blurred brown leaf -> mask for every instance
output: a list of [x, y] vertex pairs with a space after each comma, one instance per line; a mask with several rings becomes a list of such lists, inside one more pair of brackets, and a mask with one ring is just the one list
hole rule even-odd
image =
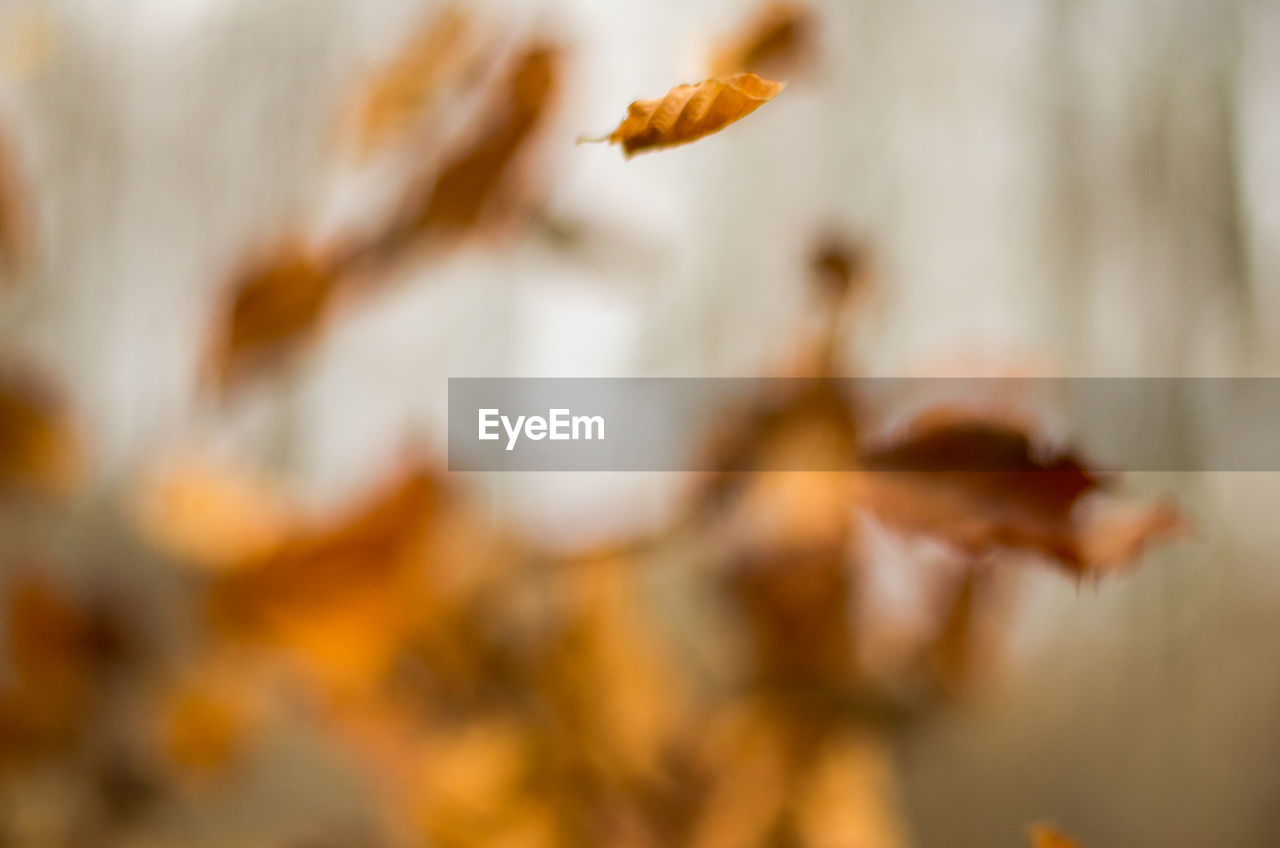
[[409, 36], [401, 50], [386, 65], [375, 72], [365, 89], [356, 111], [354, 125], [355, 141], [361, 154], [370, 154], [403, 136], [422, 115], [453, 79], [463, 74], [476, 58], [473, 19], [458, 6], [449, 6], [434, 15]]
[[412, 189], [388, 226], [371, 241], [356, 248], [356, 262], [367, 260], [392, 263], [417, 246], [456, 239], [477, 228], [489, 213], [514, 202], [504, 189], [514, 180], [513, 164], [555, 100], [558, 87], [560, 52], [551, 46], [533, 45], [524, 50], [513, 62], [509, 73], [489, 103], [469, 143], [449, 155], [437, 176]]
[[[280, 365], [317, 336], [338, 295], [377, 281], [420, 248], [452, 242], [508, 215], [521, 205], [514, 167], [520, 153], [556, 98], [560, 51], [537, 43], [517, 55], [504, 79], [490, 96], [477, 127], [462, 147], [447, 156], [442, 168], [415, 181], [396, 210], [372, 235], [343, 233], [319, 251], [292, 237], [243, 265], [227, 286], [226, 302], [216, 320], [204, 367], [213, 384], [222, 391], [233, 389], [251, 377]], [[437, 64], [453, 60], [415, 55], [401, 59], [413, 67], [397, 67], [373, 96], [372, 115], [375, 135], [392, 130], [394, 108], [383, 101], [422, 98]], [[467, 24], [461, 11], [446, 12], [422, 38], [449, 54]]]
[[205, 366], [218, 389], [229, 390], [250, 377], [281, 362], [318, 333], [335, 288], [336, 267], [295, 241], [288, 241], [275, 249], [250, 262], [232, 278], [227, 288], [226, 303], [216, 320]]
[[857, 296], [868, 281], [870, 263], [864, 247], [845, 237], [829, 234], [816, 244], [810, 256], [810, 268], [817, 293], [830, 308], [839, 309], [852, 297]]
[[422, 468], [411, 468], [348, 511], [324, 521], [304, 523], [269, 551], [215, 577], [209, 601], [215, 626], [231, 638], [267, 645], [297, 659], [304, 670], [338, 692], [357, 690], [377, 681], [390, 665], [414, 621], [424, 577], [424, 547], [429, 522], [441, 495], [435, 475]]
[[27, 200], [14, 155], [2, 133], [0, 133], [0, 285], [14, 281], [25, 269], [29, 262], [32, 239], [31, 216], [28, 211]]
[[67, 494], [81, 476], [83, 463], [80, 442], [63, 402], [48, 384], [29, 371], [11, 362], [0, 362], [0, 494], [7, 490], [25, 490], [61, 495]]
[[755, 72], [774, 78], [790, 76], [809, 56], [812, 50], [815, 31], [814, 15], [811, 10], [798, 4], [785, 2], [773, 2], [766, 5], [738, 32], [715, 49], [710, 62], [710, 72], [713, 77], [722, 78], [741, 72]]
[[741, 119], [775, 97], [783, 89], [784, 84], [759, 77], [752, 73], [738, 73], [724, 79], [709, 79], [699, 83], [676, 86], [661, 98], [635, 101], [628, 108], [628, 115], [610, 135], [594, 139], [584, 138], [579, 141], [606, 141], [612, 144], [621, 144], [628, 158], [637, 153], [685, 144], [714, 133]]
[[938, 536], [974, 558], [999, 549], [1022, 550], [1046, 556], [1079, 575], [1098, 575], [1128, 563], [1147, 542], [1166, 536], [1181, 523], [1168, 505], [1139, 510], [1123, 523], [1101, 516], [1086, 520], [1077, 508], [1084, 497], [1102, 489], [1108, 480], [1068, 452], [1045, 454], [1034, 446], [1030, 435], [1009, 422], [942, 410], [923, 417], [896, 442], [865, 447], [862, 458], [867, 473], [857, 475], [853, 497], [859, 505], [902, 529]]
[[6, 627], [4, 644], [7, 649], [10, 674], [0, 686], [0, 762], [69, 743], [85, 726], [90, 712], [95, 708], [97, 679], [114, 661], [124, 657], [125, 639], [119, 622], [105, 610], [79, 600], [43, 573], [33, 570], [20, 573], [6, 585], [4, 619]]

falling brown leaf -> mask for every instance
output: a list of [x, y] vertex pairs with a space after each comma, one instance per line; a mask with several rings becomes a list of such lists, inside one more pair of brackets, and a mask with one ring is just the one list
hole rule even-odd
[[206, 366], [215, 384], [225, 390], [285, 359], [319, 330], [334, 291], [336, 271], [332, 264], [295, 241], [289, 241], [252, 262], [233, 278], [228, 288], [227, 303], [216, 324]]
[[752, 73], [739, 73], [724, 79], [712, 78], [696, 84], [678, 85], [661, 98], [633, 102], [628, 108], [628, 115], [610, 135], [594, 139], [584, 138], [579, 141], [607, 141], [612, 144], [621, 144], [627, 157], [643, 152], [685, 144], [716, 132], [746, 116], [776, 96], [783, 89], [784, 84], [759, 77]]
[[1081, 848], [1077, 842], [1063, 833], [1051, 824], [1041, 822], [1033, 824], [1029, 829], [1029, 834], [1032, 848]]
[[17, 278], [28, 264], [31, 244], [31, 226], [25, 193], [18, 174], [17, 165], [4, 137], [0, 133], [0, 286]]
[[454, 240], [476, 229], [492, 210], [513, 205], [516, 199], [503, 191], [513, 181], [513, 164], [555, 100], [558, 84], [560, 54], [556, 48], [536, 44], [521, 53], [485, 111], [477, 131], [467, 144], [447, 158], [440, 173], [412, 188], [391, 222], [370, 240], [356, 247], [352, 263], [391, 264], [416, 247]]
[[66, 494], [81, 475], [82, 458], [79, 442], [63, 402], [49, 386], [24, 369], [12, 363], [0, 363], [0, 493], [11, 488], [54, 494]]
[[711, 76], [722, 78], [732, 74], [748, 71], [765, 74], [775, 78], [789, 76], [808, 56], [812, 49], [815, 27], [813, 12], [797, 3], [775, 2], [767, 5], [739, 32], [714, 50], [710, 65]]
[[404, 135], [452, 79], [465, 74], [467, 68], [477, 57], [472, 19], [458, 6], [450, 6], [438, 13], [412, 34], [403, 47], [386, 66], [377, 71], [364, 92], [356, 112], [354, 127], [358, 149], [363, 154], [369, 154]]
[[944, 410], [920, 417], [919, 423], [893, 444], [864, 447], [862, 461], [867, 472], [856, 476], [853, 499], [862, 507], [904, 530], [938, 536], [975, 558], [995, 550], [1022, 550], [1046, 556], [1079, 575], [1096, 575], [1115, 569], [1137, 555], [1147, 542], [1168, 536], [1181, 522], [1170, 507], [1140, 509], [1120, 523], [1104, 515], [1083, 517], [1079, 506], [1085, 497], [1103, 489], [1110, 481], [1069, 452], [1046, 453], [1038, 449], [1027, 432], [998, 417], [984, 420], [967, 411], [954, 413]]

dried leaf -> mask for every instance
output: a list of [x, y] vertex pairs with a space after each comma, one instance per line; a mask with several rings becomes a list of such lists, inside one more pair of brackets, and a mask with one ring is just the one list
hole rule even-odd
[[512, 205], [513, 199], [504, 195], [503, 188], [510, 184], [512, 165], [554, 101], [558, 86], [559, 50], [543, 45], [534, 45], [520, 55], [485, 113], [477, 133], [468, 145], [451, 155], [425, 191], [415, 186], [392, 221], [368, 243], [358, 248], [356, 261], [394, 262], [415, 246], [457, 238], [481, 225], [487, 213], [495, 207]]
[[687, 84], [676, 86], [660, 99], [634, 101], [629, 107], [627, 116], [609, 136], [593, 139], [584, 138], [579, 141], [607, 141], [612, 144], [621, 144], [627, 157], [637, 153], [685, 144], [716, 132], [746, 116], [776, 96], [783, 89], [784, 84], [759, 77], [752, 73], [739, 73], [724, 79], [712, 78], [697, 84]]
[[296, 242], [289, 242], [251, 263], [233, 278], [228, 288], [228, 303], [215, 326], [212, 344], [206, 365], [215, 384], [222, 389], [232, 388], [247, 378], [277, 364], [318, 332], [335, 288], [336, 268]]
[[715, 50], [710, 65], [711, 76], [722, 78], [736, 73], [749, 71], [764, 74], [774, 78], [789, 76], [811, 53], [815, 29], [813, 15], [809, 9], [794, 3], [776, 2], [766, 5], [746, 27]]
[[1170, 535], [1181, 524], [1172, 508], [1160, 507], [1153, 513], [1144, 507], [1123, 523], [1101, 516], [1082, 516], [1078, 507], [1085, 497], [1101, 490], [1109, 481], [1070, 453], [1038, 451], [1028, 433], [1005, 421], [976, 419], [971, 412], [952, 414], [945, 411], [925, 416], [896, 443], [864, 448], [863, 463], [870, 473], [857, 475], [853, 499], [862, 507], [905, 530], [939, 536], [974, 558], [995, 550], [1022, 550], [1048, 557], [1079, 575], [1099, 575], [1128, 562], [1147, 542]]
[[474, 25], [471, 18], [457, 6], [450, 6], [433, 17], [409, 38], [404, 46], [387, 65], [375, 73], [367, 88], [356, 112], [354, 129], [358, 148], [362, 154], [369, 154], [402, 136], [428, 108], [450, 81], [463, 73], [476, 57], [473, 40]]
[[26, 371], [12, 364], [0, 364], [0, 493], [12, 488], [60, 495], [68, 492], [81, 475], [83, 465], [79, 441], [63, 403], [47, 385]]

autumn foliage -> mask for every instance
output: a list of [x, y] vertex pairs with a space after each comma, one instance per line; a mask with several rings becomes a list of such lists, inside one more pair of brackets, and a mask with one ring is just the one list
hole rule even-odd
[[[933, 407], [890, 435], [873, 432], [870, 409], [840, 392], [841, 346], [875, 280], [868, 246], [828, 233], [787, 281], [810, 295], [814, 331], [796, 335], [775, 392], [750, 399], [697, 439], [712, 471], [689, 477], [673, 520], [658, 529], [577, 549], [538, 538], [493, 509], [483, 486], [441, 468], [439, 444], [402, 453], [396, 462], [371, 463], [364, 487], [316, 505], [282, 463], [231, 452], [159, 451], [118, 479], [89, 490], [79, 429], [92, 446], [93, 421], [27, 371], [0, 370], [0, 510], [54, 512], [107, 502], [109, 544], [82, 568], [61, 545], [28, 560], [3, 547], [3, 674], [0, 678], [0, 804], [33, 805], [23, 788], [57, 773], [66, 840], [43, 842], [37, 817], [0, 819], [0, 844], [160, 844], [152, 835], [260, 775], [303, 737], [337, 763], [365, 806], [332, 835], [323, 809], [312, 822], [260, 810], [238, 844], [560, 848], [887, 848], [909, 844], [910, 829], [898, 789], [895, 747], [927, 718], [958, 705], [998, 665], [1004, 596], [994, 591], [1014, 568], [1045, 564], [1070, 581], [1098, 580], [1135, 565], [1146, 549], [1186, 531], [1176, 505], [1124, 501], [1120, 481], [1001, 410]], [[210, 401], [234, 410], [237, 388], [253, 380], [272, 391], [349, 305], [450, 251], [525, 238], [543, 203], [535, 173], [566, 74], [566, 47], [534, 38], [499, 52], [483, 26], [458, 7], [433, 18], [361, 85], [347, 132], [366, 161], [411, 141], [459, 92], [471, 98], [470, 124], [412, 163], [381, 214], [335, 233], [262, 234], [261, 243], [228, 261], [201, 350]], [[607, 140], [631, 155], [691, 143], [745, 118], [784, 90], [754, 71], [813, 50], [809, 12], [778, 6], [717, 52], [714, 77], [632, 105]], [[892, 663], [874, 652], [879, 624], [865, 613], [870, 526], [941, 546], [957, 568], [929, 592], [928, 620]], [[0, 148], [0, 268], [12, 260], [20, 211]], [[95, 558], [129, 564], [124, 591], [103, 577]], [[1044, 825], [1033, 832], [1036, 848], [1068, 848], [1072, 841]]]

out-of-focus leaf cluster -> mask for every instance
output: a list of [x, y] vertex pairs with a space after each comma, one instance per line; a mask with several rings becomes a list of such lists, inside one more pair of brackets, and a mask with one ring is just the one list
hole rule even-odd
[[[1181, 527], [1170, 505], [1118, 507], [1113, 483], [1070, 452], [1046, 455], [1030, 427], [992, 412], [933, 409], [891, 441], [870, 438], [862, 410], [822, 379], [842, 375], [840, 344], [872, 275], [866, 250], [836, 236], [817, 245], [808, 270], [818, 319], [795, 349], [782, 389], [730, 411], [704, 441], [718, 471], [691, 480], [681, 516], [663, 531], [579, 551], [547, 546], [494, 519], [482, 496], [420, 455], [409, 456], [347, 502], [317, 510], [269, 468], [194, 455], [164, 456], [109, 497], [138, 562], [164, 591], [127, 593], [66, 562], [90, 551], [24, 559], [5, 547], [0, 682], [0, 810], [0, 844], [161, 844], [177, 811], [211, 810], [279, 758], [279, 739], [305, 734], [338, 759], [367, 802], [366, 816], [317, 810], [305, 825], [261, 808], [248, 818], [259, 829], [232, 841], [291, 846], [355, 829], [341, 844], [633, 848], [905, 846], [908, 830], [895, 788], [894, 744], [922, 718], [967, 693], [1000, 643], [1001, 582], [1013, 554], [1057, 565], [1077, 580], [1108, 575]], [[376, 157], [436, 127], [457, 99], [473, 103], [473, 126], [414, 169], [382, 219], [331, 237], [304, 232], [245, 262], [230, 281], [207, 348], [208, 375], [220, 390], [273, 375], [338, 315], [334, 306], [447, 249], [511, 234], [536, 217], [539, 194], [523, 176], [560, 87], [561, 49], [535, 41], [501, 52], [463, 10], [435, 17], [366, 87], [351, 126], [361, 156]], [[71, 406], [41, 379], [8, 364], [0, 373], [0, 509], [24, 509], [32, 498], [85, 498], [82, 449]], [[929, 621], [891, 663], [875, 649], [881, 625], [867, 614], [868, 519], [945, 545], [958, 568], [925, 591]], [[777, 10], [714, 60], [729, 75], [812, 48], [807, 13]], [[0, 158], [0, 263], [12, 262], [17, 202]], [[677, 586], [694, 621], [680, 620], [653, 585]], [[806, 473], [770, 471], [789, 462], [860, 470]], [[974, 455], [991, 456], [1003, 471], [971, 470]], [[1037, 844], [1070, 844], [1042, 829]]]

